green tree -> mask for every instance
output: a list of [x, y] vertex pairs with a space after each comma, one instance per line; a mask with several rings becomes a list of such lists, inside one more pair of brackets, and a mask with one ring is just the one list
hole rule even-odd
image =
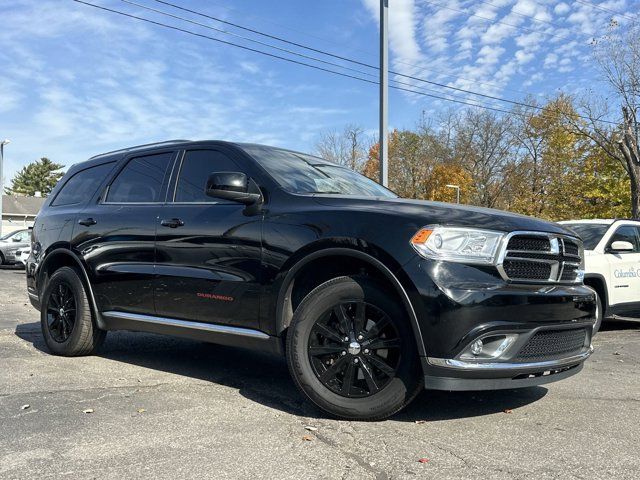
[[31, 163], [22, 168], [14, 177], [11, 182], [11, 187], [7, 189], [7, 193], [33, 196], [37, 192], [41, 192], [42, 196], [47, 196], [52, 190], [64, 173], [58, 171], [65, 165], [55, 163], [44, 156], [37, 161]]

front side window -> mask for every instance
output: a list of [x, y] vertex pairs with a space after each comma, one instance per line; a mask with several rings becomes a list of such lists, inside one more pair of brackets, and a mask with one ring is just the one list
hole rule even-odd
[[291, 193], [304, 194], [334, 194], [360, 196], [387, 197], [397, 198], [394, 193], [368, 178], [349, 169], [316, 157], [300, 153], [270, 147], [255, 145], [240, 145], [250, 155], [269, 173], [282, 188]]
[[96, 192], [101, 183], [109, 173], [113, 167], [114, 163], [112, 162], [91, 167], [76, 173], [66, 182], [54, 199], [51, 205], [56, 206], [73, 205], [87, 202]]
[[634, 247], [633, 252], [634, 253], [640, 252], [640, 248], [638, 236], [638, 229], [633, 226], [628, 225], [619, 227], [611, 238], [609, 244], [610, 245], [614, 242], [619, 241], [623, 241], [631, 243]]
[[120, 172], [109, 187], [106, 199], [108, 203], [152, 203], [161, 201], [162, 188], [166, 172], [173, 156], [172, 152], [132, 158]]
[[220, 172], [238, 171], [237, 165], [229, 158], [221, 152], [213, 150], [195, 150], [186, 152], [181, 166], [176, 186], [175, 198], [174, 201], [180, 203], [187, 203], [220, 202], [220, 200], [207, 196], [205, 192], [207, 180], [210, 174]]
[[610, 226], [609, 224], [587, 223], [570, 223], [568, 224], [563, 224], [563, 226], [567, 227], [577, 234], [583, 242], [585, 250], [593, 250], [598, 244], [608, 230]]

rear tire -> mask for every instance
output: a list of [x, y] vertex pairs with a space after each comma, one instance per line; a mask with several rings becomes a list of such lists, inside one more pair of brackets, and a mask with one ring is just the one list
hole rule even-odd
[[77, 272], [69, 267], [62, 267], [54, 272], [47, 284], [42, 297], [41, 318], [41, 326], [46, 345], [55, 354], [65, 356], [81, 356], [95, 353], [104, 341], [106, 335], [105, 331], [98, 329], [94, 321], [89, 301], [83, 284]]
[[295, 311], [287, 336], [287, 361], [294, 381], [303, 394], [324, 411], [336, 417], [353, 420], [379, 420], [391, 416], [409, 403], [422, 389], [423, 381], [413, 332], [403, 308], [379, 282], [368, 277], [337, 277], [320, 285], [306, 296]]

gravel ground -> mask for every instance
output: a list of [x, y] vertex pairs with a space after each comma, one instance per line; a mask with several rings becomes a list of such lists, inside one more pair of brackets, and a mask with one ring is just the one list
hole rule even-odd
[[167, 337], [123, 332], [109, 334], [101, 355], [76, 359], [48, 355], [40, 333], [39, 314], [28, 303], [22, 270], [0, 269], [0, 479], [54, 478], [279, 478], [376, 479], [399, 478], [629, 478], [638, 479], [640, 426], [640, 323], [608, 323], [594, 341], [596, 352], [579, 375], [549, 386], [509, 391], [461, 393], [423, 392], [409, 408], [387, 421], [364, 423], [331, 420], [305, 401], [293, 386], [283, 360], [250, 352]]

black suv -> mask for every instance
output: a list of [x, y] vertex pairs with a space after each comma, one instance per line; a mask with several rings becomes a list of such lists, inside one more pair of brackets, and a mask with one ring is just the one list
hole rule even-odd
[[577, 373], [590, 353], [595, 308], [593, 291], [583, 286], [583, 247], [581, 241], [562, 226], [518, 215], [479, 208], [404, 199], [355, 172], [313, 156], [261, 145], [210, 141], [171, 141], [108, 153], [72, 167], [51, 194], [33, 226], [32, 253], [27, 266], [28, 295], [40, 311], [43, 336], [52, 353], [71, 356], [94, 353], [109, 330], [133, 330], [182, 336], [285, 354], [294, 382], [311, 401], [332, 415], [353, 419], [381, 419], [401, 410], [423, 389], [470, 390], [524, 387], [559, 380]]

